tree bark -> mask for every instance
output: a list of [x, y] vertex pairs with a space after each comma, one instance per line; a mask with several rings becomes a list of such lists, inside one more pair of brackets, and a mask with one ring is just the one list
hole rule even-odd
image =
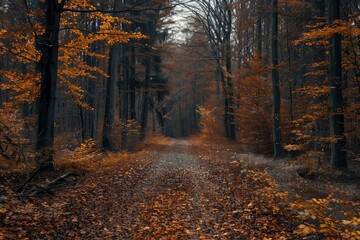
[[140, 139], [141, 141], [145, 140], [147, 128], [147, 124], [149, 107], [149, 95], [150, 75], [150, 69], [151, 65], [150, 56], [146, 56], [145, 76], [144, 89], [143, 96], [143, 100], [141, 118], [140, 124], [141, 126]]
[[129, 85], [129, 94], [130, 100], [129, 98], [130, 106], [130, 118], [134, 120], [136, 120], [136, 91], [135, 66], [136, 62], [135, 55], [135, 44], [132, 42], [130, 45], [130, 53], [129, 60], [130, 58], [129, 64], [130, 62], [129, 71], [129, 75], [130, 80]]
[[[344, 122], [344, 103], [342, 89], [342, 82], [341, 49], [341, 33], [335, 33], [330, 41], [330, 52], [329, 61], [330, 65], [329, 78], [330, 87], [331, 87], [329, 96], [330, 110], [329, 122], [330, 126], [330, 136], [334, 139], [331, 143], [331, 163], [333, 167], [340, 168], [347, 168], [347, 164], [345, 148], [346, 141], [345, 137]], [[340, 0], [329, 0], [329, 4], [328, 23], [330, 27], [336, 20], [340, 19]]]
[[130, 67], [128, 53], [129, 55], [129, 48], [127, 44], [126, 43], [123, 47], [123, 80], [122, 78], [120, 93], [121, 91], [121, 101], [122, 99], [121, 106], [121, 113], [120, 118], [124, 121], [129, 120], [129, 93], [128, 95], [129, 81], [130, 72], [129, 65]]
[[271, 49], [272, 71], [272, 84], [273, 106], [273, 139], [274, 155], [274, 159], [282, 158], [284, 154], [283, 149], [281, 141], [281, 122], [280, 118], [281, 114], [281, 97], [280, 92], [279, 81], [278, 60], [278, 4], [278, 0], [272, 0], [272, 16], [271, 39]]
[[258, 0], [257, 3], [258, 4], [257, 9], [257, 13], [256, 28], [256, 32], [257, 50], [258, 54], [262, 54], [263, 50], [262, 27], [263, 14], [264, 0]]
[[[227, 117], [226, 121], [228, 126], [228, 139], [232, 141], [236, 141], [235, 122], [233, 96], [232, 70], [231, 53], [231, 43], [232, 21], [232, 10], [230, 6], [227, 6], [228, 10], [227, 11], [227, 18], [226, 33], [224, 34], [226, 38], [225, 42], [226, 46], [225, 52], [226, 60], [226, 68], [227, 72], [226, 81], [225, 88], [226, 86], [226, 93], [225, 98], [227, 109]], [[232, 1], [229, 2], [232, 3]]]
[[[328, 125], [325, 120], [326, 119], [321, 118], [315, 120], [315, 133], [314, 150], [320, 152], [324, 151], [325, 147], [320, 138], [326, 137], [328, 134]], [[313, 15], [312, 13], [313, 23], [315, 24], [322, 19], [325, 15], [325, 0], [312, 0], [312, 7]], [[325, 51], [324, 47], [314, 47], [313, 56], [313, 63], [319, 62], [326, 61]], [[315, 78], [314, 85], [320, 87], [324, 85], [324, 76], [320, 76]], [[317, 96], [312, 102], [312, 104], [320, 104], [326, 100], [326, 96]]]
[[42, 166], [42, 170], [47, 171], [55, 170], [53, 159], [54, 129], [55, 108], [56, 92], [57, 78], [58, 60], [59, 38], [60, 15], [64, 6], [65, 0], [60, 1], [56, 0], [46, 0], [46, 15], [45, 32], [42, 38], [41, 37], [42, 42], [36, 44], [39, 46], [41, 53], [41, 61], [39, 65], [41, 72], [41, 81], [39, 101], [38, 133], [36, 144], [36, 151], [41, 152], [43, 159], [40, 159], [45, 162]]
[[[112, 131], [114, 126], [115, 120], [116, 108], [116, 97], [117, 83], [119, 80], [119, 64], [120, 48], [120, 44], [116, 43], [110, 48], [109, 59], [108, 73], [109, 77], [108, 77], [106, 85], [105, 108], [105, 114], [103, 130], [102, 147], [109, 150], [114, 150], [115, 144], [112, 139]], [[115, 1], [113, 8], [115, 9], [119, 9], [119, 1]], [[116, 16], [119, 14], [113, 14]]]
[[111, 47], [110, 53], [109, 64], [109, 76], [107, 80], [106, 89], [105, 117], [104, 122], [104, 129], [103, 134], [102, 147], [109, 150], [113, 149], [114, 145], [111, 140], [112, 129], [115, 121], [115, 113], [116, 91], [116, 84], [119, 78], [119, 73], [118, 68], [119, 60], [120, 48], [119, 44], [115, 44], [115, 45]]

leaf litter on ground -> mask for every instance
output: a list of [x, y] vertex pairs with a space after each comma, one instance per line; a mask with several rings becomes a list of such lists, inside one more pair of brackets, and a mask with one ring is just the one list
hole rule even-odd
[[96, 171], [88, 169], [81, 186], [77, 188], [60, 190], [54, 197], [45, 196], [24, 198], [9, 197], [9, 201], [0, 207], [0, 239], [182, 239], [304, 239], [304, 230], [307, 239], [321, 239], [325, 235], [308, 226], [302, 227], [301, 223], [318, 225], [325, 229], [324, 223], [299, 220], [298, 214], [301, 209], [297, 209], [298, 205], [291, 203], [287, 193], [279, 191], [276, 184], [267, 174], [265, 168], [245, 167], [234, 151], [227, 146], [213, 147], [197, 142], [165, 140], [160, 146], [148, 144], [147, 148], [136, 154], [127, 154], [125, 158], [120, 154], [112, 154], [104, 157], [105, 164], [98, 160]]

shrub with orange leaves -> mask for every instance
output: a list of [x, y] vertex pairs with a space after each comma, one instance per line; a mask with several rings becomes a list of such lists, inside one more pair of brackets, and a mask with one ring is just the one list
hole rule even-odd
[[210, 140], [215, 140], [215, 138], [218, 138], [223, 135], [221, 129], [221, 125], [220, 127], [219, 121], [216, 116], [217, 116], [216, 112], [217, 108], [215, 106], [211, 109], [206, 108], [201, 106], [202, 107], [198, 107], [197, 111], [200, 115], [200, 120], [199, 124], [201, 129], [201, 136], [203, 139]]
[[240, 142], [245, 145], [251, 150], [255, 150], [264, 154], [271, 152], [272, 146], [271, 131], [272, 115], [271, 111], [272, 107], [271, 90], [271, 82], [268, 78], [270, 70], [269, 65], [264, 65], [262, 55], [255, 53], [252, 60], [245, 61], [242, 68], [235, 70], [234, 84], [236, 84], [235, 93], [238, 97], [234, 99], [238, 107], [234, 109], [239, 129], [238, 133]]

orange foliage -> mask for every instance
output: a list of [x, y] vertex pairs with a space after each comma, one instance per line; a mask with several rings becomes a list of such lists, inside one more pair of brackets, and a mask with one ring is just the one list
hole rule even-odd
[[[292, 42], [296, 46], [302, 44], [308, 47], [319, 48], [327, 54], [330, 46], [330, 40], [334, 34], [341, 34], [342, 38], [342, 67], [344, 79], [346, 79], [347, 85], [344, 92], [349, 104], [345, 110], [346, 124], [345, 124], [349, 139], [360, 139], [357, 129], [360, 115], [358, 101], [360, 81], [357, 73], [358, 69], [359, 55], [358, 57], [360, 29], [356, 23], [360, 20], [355, 16], [348, 16], [347, 21], [343, 20], [337, 20], [330, 26], [326, 23], [325, 19], [320, 19], [315, 23], [307, 26], [308, 30], [298, 39]], [[307, 107], [303, 110], [303, 114], [296, 119], [293, 125], [294, 126], [293, 133], [298, 144], [291, 144], [286, 147], [288, 150], [312, 148], [312, 144], [316, 141], [322, 142], [324, 144], [334, 141], [333, 138], [326, 137], [316, 138], [314, 132], [316, 121], [321, 119], [327, 122], [328, 114], [327, 98], [330, 88], [327, 84], [328, 65], [328, 61], [312, 62], [312, 69], [304, 75], [310, 80], [301, 89], [297, 89], [295, 93], [299, 93], [302, 97], [302, 101]], [[313, 101], [322, 96], [322, 101]], [[321, 86], [317, 86], [321, 82]]]
[[236, 119], [239, 126], [239, 138], [241, 143], [246, 144], [253, 144], [256, 148], [262, 152], [268, 152], [271, 147], [271, 129], [272, 117], [271, 108], [272, 104], [271, 93], [271, 84], [267, 77], [270, 70], [269, 65], [264, 65], [262, 56], [255, 54], [253, 60], [246, 61], [243, 65], [243, 68], [236, 70], [234, 82], [236, 87], [235, 90], [235, 102], [238, 107], [235, 110]]
[[[299, 212], [298, 217], [303, 223], [298, 226], [294, 233], [300, 235], [307, 235], [313, 233], [321, 233], [328, 239], [360, 239], [360, 232], [359, 225], [360, 221], [359, 216], [360, 212], [358, 210], [359, 204], [355, 202], [344, 200], [340, 200], [330, 195], [326, 198], [322, 199], [313, 198], [306, 201], [298, 200], [290, 206]], [[334, 213], [336, 209], [337, 214]], [[341, 216], [338, 215], [340, 211]]]
[[[95, 43], [101, 43], [106, 46], [110, 46], [117, 43], [126, 43], [133, 39], [140, 39], [145, 37], [143, 34], [135, 32], [129, 33], [120, 29], [123, 24], [130, 24], [128, 20], [99, 12], [89, 13], [80, 13], [67, 11], [62, 13], [60, 25], [59, 54], [59, 64], [58, 75], [61, 85], [65, 86], [68, 90], [66, 92], [74, 97], [75, 101], [82, 107], [90, 108], [83, 99], [84, 91], [79, 85], [79, 81], [84, 78], [95, 78], [99, 75], [106, 76], [106, 69], [90, 65], [84, 61], [84, 56], [89, 56], [104, 60], [107, 56], [107, 51], [100, 52], [96, 50], [91, 49], [91, 45]], [[39, 61], [41, 55], [36, 48], [35, 41], [36, 37], [41, 35], [44, 30], [38, 21], [44, 13], [38, 10], [28, 10], [27, 14], [29, 21], [21, 24], [13, 23], [9, 19], [5, 22], [7, 30], [0, 30], [0, 55], [8, 54], [5, 56], [15, 64], [18, 62], [24, 65], [24, 71], [15, 70], [3, 68], [0, 72], [4, 79], [3, 83], [0, 86], [2, 90], [8, 90], [10, 94], [20, 102], [26, 102], [33, 103], [39, 91], [39, 82], [40, 76], [36, 72], [35, 67], [35, 63]], [[91, 4], [90, 1], [77, 0], [75, 1], [67, 1], [66, 9], [96, 10], [96, 6]], [[95, 22], [97, 26], [95, 30], [88, 30], [87, 27], [94, 24]]]
[[204, 107], [200, 107], [196, 110], [200, 115], [200, 120], [199, 124], [201, 129], [201, 136], [203, 139], [214, 140], [214, 137], [217, 138], [222, 135], [221, 127], [219, 123], [219, 121], [216, 116], [216, 112], [217, 108], [215, 106], [211, 109], [209, 109]]

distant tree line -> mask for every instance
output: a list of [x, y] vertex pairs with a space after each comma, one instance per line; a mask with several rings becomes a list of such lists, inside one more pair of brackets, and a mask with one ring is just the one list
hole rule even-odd
[[[246, 1], [218, 0], [204, 1], [200, 0], [188, 5], [187, 9], [191, 14], [191, 28], [186, 41], [179, 46], [173, 58], [188, 56], [189, 63], [182, 63], [184, 72], [175, 76], [170, 74], [170, 88], [176, 89], [170, 93], [179, 98], [179, 105], [189, 104], [188, 108], [172, 112], [171, 119], [183, 119], [175, 123], [167, 122], [167, 124], [180, 124], [178, 135], [189, 132], [196, 132], [199, 125], [203, 129], [209, 129], [215, 119], [219, 126], [215, 127], [211, 134], [221, 135], [232, 141], [240, 142], [244, 149], [268, 155], [273, 155], [275, 159], [306, 153], [312, 158], [329, 159], [332, 165], [339, 168], [346, 168], [348, 160], [359, 156], [360, 142], [359, 101], [360, 97], [359, 78], [359, 5], [356, 1], [314, 0], [302, 0], [288, 1], [266, 0]], [[187, 90], [176, 94], [177, 88], [175, 82], [188, 81]], [[201, 118], [196, 116], [202, 112], [207, 114]], [[194, 121], [198, 124], [188, 124]]]

